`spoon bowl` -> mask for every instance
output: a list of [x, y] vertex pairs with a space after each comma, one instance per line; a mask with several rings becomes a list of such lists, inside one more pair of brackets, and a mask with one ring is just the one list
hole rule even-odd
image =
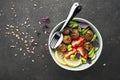
[[54, 33], [55, 32], [64, 24], [65, 20], [63, 21], [62, 21], [55, 26], [52, 30], [49, 37], [48, 44], [50, 54], [57, 65], [64, 69], [72, 71], [79, 71], [84, 70], [90, 67], [94, 64], [95, 64], [96, 60], [97, 61], [101, 54], [103, 46], [103, 41], [101, 35], [97, 29], [92, 23], [85, 19], [81, 18], [74, 18], [73, 20], [77, 21], [78, 22], [84, 22], [88, 24], [89, 24], [90, 28], [94, 31], [98, 38], [99, 42], [99, 49], [96, 53], [96, 57], [92, 62], [91, 64], [86, 63], [86, 64], [81, 65], [77, 67], [73, 67], [75, 68], [67, 66], [61, 64], [55, 59], [55, 55], [53, 54], [55, 54], [55, 50], [53, 50], [50, 46], [50, 44], [51, 38]]

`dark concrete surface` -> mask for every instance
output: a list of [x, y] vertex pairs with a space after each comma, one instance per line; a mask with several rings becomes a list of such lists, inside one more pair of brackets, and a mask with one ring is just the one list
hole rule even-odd
[[[120, 48], [120, 0], [0, 0], [0, 80], [120, 80]], [[56, 65], [56, 64], [51, 57], [47, 48], [46, 49], [48, 38], [48, 36], [44, 30], [43, 32], [42, 26], [44, 26], [38, 23], [39, 19], [46, 16], [49, 16], [51, 22], [47, 23], [48, 29], [50, 32], [54, 26], [58, 23], [66, 18], [69, 12], [71, 5], [77, 1], [83, 6], [83, 7], [82, 11], [77, 15], [77, 17], [81, 17], [87, 19], [91, 22], [97, 27], [101, 34], [104, 42], [104, 45], [102, 53], [99, 59], [93, 66], [86, 70], [78, 72], [73, 72], [65, 70]], [[29, 43], [32, 39], [32, 36], [38, 45], [32, 46], [33, 47], [27, 46], [26, 39]], [[41, 35], [37, 36], [38, 32]], [[26, 33], [21, 33], [23, 32], [28, 32]], [[36, 33], [37, 30], [37, 35]]]

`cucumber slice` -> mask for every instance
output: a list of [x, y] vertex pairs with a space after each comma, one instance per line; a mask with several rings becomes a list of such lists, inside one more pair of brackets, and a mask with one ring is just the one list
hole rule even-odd
[[81, 27], [78, 27], [78, 30], [81, 34], [82, 30]]
[[88, 55], [91, 59], [93, 57], [95, 53], [94, 52], [89, 55]]
[[82, 62], [83, 64], [87, 63], [87, 60], [85, 58], [81, 57]]
[[96, 54], [95, 53], [91, 59], [92, 60], [94, 60], [96, 58]]
[[94, 52], [97, 52], [99, 48], [97, 47], [96, 46]]
[[68, 51], [71, 51], [72, 49], [73, 48], [68, 48]]
[[90, 55], [94, 52], [95, 48], [94, 46], [89, 52], [88, 55]]
[[70, 21], [68, 25], [69, 27], [74, 28], [78, 27], [78, 23], [75, 21]]

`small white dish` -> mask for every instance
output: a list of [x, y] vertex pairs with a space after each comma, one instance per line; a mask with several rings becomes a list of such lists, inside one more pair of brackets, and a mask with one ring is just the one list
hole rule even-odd
[[98, 37], [100, 47], [99, 45], [99, 50], [95, 53], [97, 54], [95, 59], [93, 60], [91, 64], [85, 63], [87, 64], [83, 64], [79, 66], [74, 68], [60, 64], [58, 61], [57, 62], [54, 56], [54, 50], [51, 49], [50, 45], [50, 41], [53, 34], [60, 26], [61, 28], [61, 25], [66, 21], [64, 20], [62, 21], [55, 26], [52, 30], [49, 37], [48, 44], [50, 54], [57, 65], [59, 65], [61, 68], [72, 71], [79, 71], [84, 70], [90, 67], [97, 61], [101, 54], [103, 46], [103, 41], [100, 33], [97, 29], [92, 23], [85, 19], [81, 18], [74, 18], [73, 20], [80, 22], [84, 22], [89, 24], [92, 30], [96, 33]]

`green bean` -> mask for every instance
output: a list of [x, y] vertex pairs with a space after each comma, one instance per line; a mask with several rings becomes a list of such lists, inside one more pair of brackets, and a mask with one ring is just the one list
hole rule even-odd
[[89, 29], [90, 28], [86, 28], [82, 33], [84, 36], [86, 34]]
[[91, 41], [94, 41], [97, 37], [97, 35], [95, 33]]

